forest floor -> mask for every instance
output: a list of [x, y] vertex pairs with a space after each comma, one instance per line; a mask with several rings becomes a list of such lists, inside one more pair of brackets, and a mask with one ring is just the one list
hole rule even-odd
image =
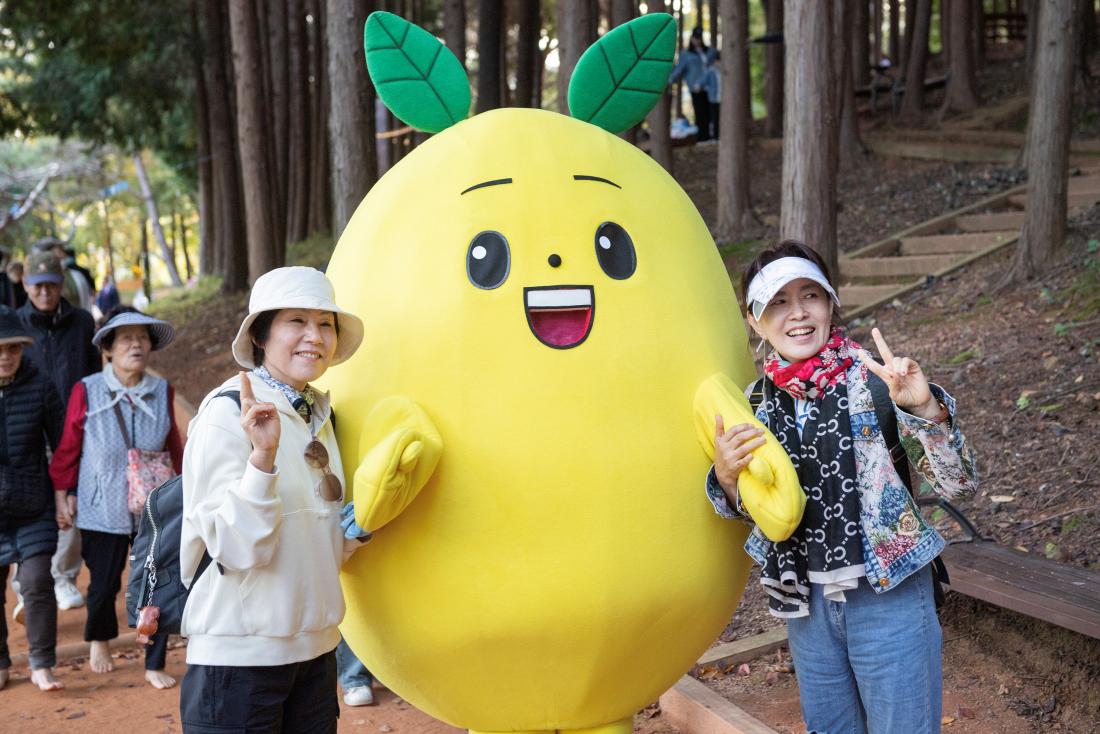
[[[1006, 545], [1080, 567], [1100, 568], [1100, 470], [1095, 469], [1100, 431], [1100, 215], [1099, 207], [1073, 217], [1068, 244], [1041, 279], [997, 290], [1014, 248], [974, 263], [900, 299], [852, 325], [855, 338], [869, 342], [868, 329], [877, 324], [897, 352], [917, 358], [929, 375], [959, 399], [959, 420], [978, 457], [982, 485], [977, 496], [960, 504], [983, 533]], [[973, 734], [1100, 731], [1100, 642], [951, 593], [941, 615], [945, 641], [944, 731]], [[851, 250], [1021, 183], [1021, 173], [1009, 166], [866, 157], [859, 166], [842, 172], [838, 181], [838, 228], [841, 251]], [[120, 648], [114, 674], [89, 674], [82, 659], [65, 660], [58, 672], [69, 688], [53, 695], [34, 691], [20, 665], [1, 697], [5, 722], [18, 715], [21, 731], [89, 734], [111, 728], [178, 733], [178, 690], [158, 693], [143, 683], [140, 658], [134, 649]], [[227, 349], [247, 308], [247, 295], [178, 303], [167, 316], [177, 325], [177, 340], [157, 356], [154, 366], [173, 382], [180, 396], [196, 406], [204, 395], [237, 369]], [[747, 669], [703, 671], [703, 680], [711, 687], [782, 732], [803, 733], [790, 657], [780, 652], [749, 663]], [[720, 245], [728, 263], [738, 266], [777, 234], [781, 156], [775, 146], [753, 143], [750, 153], [756, 223], [743, 242]], [[342, 708], [340, 732], [456, 732], [383, 690], [378, 708]], [[715, 220], [714, 144], [675, 149], [675, 175], [710, 224]], [[719, 641], [737, 640], [776, 627], [753, 575], [740, 606]], [[1019, 62], [988, 66], [982, 73], [982, 99], [992, 102], [1021, 92]], [[1076, 106], [1075, 136], [1095, 138], [1100, 132], [1095, 102]], [[80, 641], [84, 611], [60, 612], [60, 644]], [[649, 734], [674, 733], [653, 707], [638, 715], [635, 730]], [[169, 656], [168, 672], [183, 676], [183, 647], [174, 647]], [[12, 653], [26, 652], [22, 627], [12, 625]], [[864, 122], [865, 128], [890, 129], [887, 114]], [[930, 516], [947, 536], [957, 532], [944, 517]], [[1019, 131], [1019, 119], [1004, 124]]]

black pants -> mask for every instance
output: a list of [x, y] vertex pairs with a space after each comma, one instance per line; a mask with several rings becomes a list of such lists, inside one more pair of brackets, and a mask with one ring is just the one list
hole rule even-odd
[[[87, 617], [84, 634], [85, 641], [108, 641], [117, 637], [119, 630], [115, 605], [121, 586], [121, 578], [125, 569], [132, 536], [81, 529], [81, 555], [89, 570], [90, 580], [87, 597]], [[152, 644], [145, 648], [145, 670], [161, 670], [165, 668], [168, 637], [166, 633], [159, 632], [152, 637]]]
[[698, 129], [697, 140], [701, 142], [710, 139], [711, 119], [711, 113], [709, 99], [705, 91], [691, 92], [693, 109], [695, 116], [695, 123]]
[[184, 734], [336, 734], [339, 714], [335, 652], [331, 651], [309, 661], [277, 666], [219, 666], [189, 665], [181, 687], [180, 709]]
[[719, 139], [720, 124], [720, 103], [710, 103], [710, 109], [712, 133], [712, 137], [715, 139]]
[[[52, 576], [50, 572], [51, 555], [43, 554], [20, 561], [17, 575], [24, 604], [24, 615], [29, 651], [29, 663], [32, 670], [53, 668], [56, 664], [57, 607]], [[3, 589], [7, 581], [10, 566], [4, 564], [0, 569], [0, 670], [10, 667], [11, 663], [7, 641], [8, 631]]]

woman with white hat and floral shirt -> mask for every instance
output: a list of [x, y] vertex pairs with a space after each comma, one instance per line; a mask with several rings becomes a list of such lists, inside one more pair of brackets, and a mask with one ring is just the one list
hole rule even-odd
[[[184, 518], [181, 539], [181, 573], [191, 589], [182, 619], [182, 634], [188, 638], [188, 670], [182, 685], [181, 714], [184, 731], [193, 734], [254, 731], [335, 732], [338, 713], [335, 654], [344, 607], [339, 578], [341, 563], [360, 542], [346, 539], [341, 521], [349, 517], [344, 472], [336, 442], [329, 396], [311, 386], [327, 369], [348, 359], [361, 344], [364, 329], [358, 317], [338, 307], [329, 279], [313, 268], [285, 267], [263, 274], [252, 288], [248, 313], [232, 345], [235, 360], [246, 369], [206, 396], [190, 427], [183, 472]], [[207, 552], [212, 562], [200, 573], [199, 566]], [[239, 404], [224, 394], [239, 390]]]
[[[808, 499], [801, 523], [789, 539], [774, 543], [755, 528], [744, 548], [761, 567], [761, 579], [773, 615], [786, 620], [806, 727], [810, 731], [884, 734], [891, 732], [927, 733], [940, 731], [942, 633], [936, 615], [931, 563], [945, 545], [942, 536], [923, 521], [908, 488], [908, 465], [895, 464], [889, 444], [899, 442], [910, 462], [938, 495], [954, 500], [971, 495], [978, 485], [973, 458], [957, 422], [954, 398], [928, 380], [914, 359], [894, 355], [877, 329], [872, 330], [883, 364], [864, 352], [839, 325], [839, 299], [821, 257], [806, 245], [788, 240], [765, 250], [745, 269], [742, 286], [746, 319], [763, 343], [771, 344], [764, 366], [755, 416], [777, 436], [797, 470]], [[740, 499], [738, 477], [762, 442], [761, 431], [748, 424], [726, 427], [717, 417], [715, 464], [707, 479], [707, 496], [721, 517], [752, 521]]]

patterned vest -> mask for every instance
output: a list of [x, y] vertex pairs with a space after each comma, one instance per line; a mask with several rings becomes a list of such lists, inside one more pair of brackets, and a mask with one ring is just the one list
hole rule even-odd
[[[126, 477], [127, 457], [127, 442], [122, 434], [114, 408], [95, 412], [111, 403], [111, 395], [102, 372], [82, 379], [87, 394], [88, 416], [85, 421], [78, 485], [78, 512], [76, 523], [78, 528], [117, 534], [129, 535], [135, 531], [137, 518], [129, 512], [127, 505], [128, 490]], [[127, 431], [131, 435], [133, 447], [149, 450], [163, 450], [170, 428], [167, 380], [149, 376], [155, 387], [141, 397], [151, 407], [155, 417], [150, 417], [145, 411], [137, 409], [124, 399], [118, 403]]]

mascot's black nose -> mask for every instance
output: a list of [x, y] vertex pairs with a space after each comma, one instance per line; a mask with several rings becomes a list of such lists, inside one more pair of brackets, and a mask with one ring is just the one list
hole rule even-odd
[[548, 262], [551, 267], [556, 268], [560, 266], [562, 262], [561, 257], [557, 254], [551, 254], [548, 258]]

